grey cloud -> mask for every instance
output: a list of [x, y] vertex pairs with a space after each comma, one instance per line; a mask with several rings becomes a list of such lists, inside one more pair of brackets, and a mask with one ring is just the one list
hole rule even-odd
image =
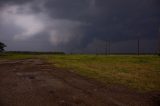
[[[129, 48], [133, 46], [125, 46], [126, 44], [130, 45], [136, 41], [138, 37], [148, 43], [143, 43], [144, 49], [143, 51], [153, 51], [153, 49], [157, 49], [155, 47], [156, 44], [152, 42], [157, 39], [157, 35], [159, 34], [158, 30], [160, 26], [160, 4], [159, 0], [140, 0], [142, 1], [136, 0], [13, 0], [1, 0], [0, 5], [6, 6], [6, 4], [10, 6], [13, 5], [18, 5], [25, 6], [26, 4], [30, 4], [30, 10], [29, 14], [36, 15], [37, 19], [40, 19], [43, 23], [45, 27], [44, 30], [39, 32], [34, 34], [36, 35], [27, 40], [31, 42], [27, 47], [26, 43], [25, 48], [29, 48], [32, 44], [36, 49], [36, 43], [41, 41], [42, 45], [47, 45], [45, 46], [41, 46], [41, 48], [37, 48], [37, 50], [44, 50], [44, 48], [49, 48], [46, 50], [57, 49], [62, 49], [69, 52], [72, 51], [77, 51], [94, 52], [94, 50], [99, 43], [95, 42], [105, 42], [106, 39], [111, 41], [115, 45], [121, 45], [122, 47], [115, 46], [113, 47], [118, 50], [123, 47], [127, 50], [120, 50], [123, 51], [131, 51]], [[0, 35], [0, 39], [7, 42], [9, 38], [12, 42], [12, 37], [10, 34], [14, 35], [22, 31], [22, 29], [18, 29], [11, 25], [5, 25], [0, 22], [1, 33], [5, 35]], [[52, 42], [53, 41], [55, 42], [56, 38], [60, 42], [58, 45]], [[6, 29], [10, 29], [9, 33]], [[39, 41], [35, 40], [39, 37]], [[18, 47], [15, 44], [14, 48]], [[23, 43], [21, 41], [17, 41], [20, 43]], [[8, 48], [9, 51], [12, 48]], [[98, 50], [102, 52], [104, 50]], [[102, 44], [100, 44], [102, 49]], [[37, 15], [38, 14], [43, 14], [41, 15]], [[10, 43], [13, 44], [14, 42]]]

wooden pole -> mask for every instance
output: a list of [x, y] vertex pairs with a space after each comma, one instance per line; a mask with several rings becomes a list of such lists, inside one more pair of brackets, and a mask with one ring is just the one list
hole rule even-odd
[[160, 57], [160, 32], [159, 30], [158, 39], [158, 54]]
[[106, 39], [106, 43], [105, 46], [106, 44], [105, 50], [105, 54], [108, 55], [108, 41]]
[[138, 46], [137, 48], [138, 50], [137, 49], [137, 54], [140, 55], [140, 41], [138, 37], [137, 46]]
[[110, 41], [108, 41], [108, 53], [110, 56]]

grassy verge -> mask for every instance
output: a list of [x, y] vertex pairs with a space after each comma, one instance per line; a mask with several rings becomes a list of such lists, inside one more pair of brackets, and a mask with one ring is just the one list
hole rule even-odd
[[11, 53], [7, 53], [3, 54], [5, 53], [2, 54], [1, 52], [0, 56], [0, 60], [7, 60], [5, 59], [10, 60], [22, 59], [35, 58], [36, 56], [37, 55], [25, 54], [21, 54]]
[[157, 56], [108, 56], [82, 55], [66, 55], [62, 56], [45, 56], [45, 58], [49, 61], [53, 63], [58, 67], [71, 69], [73, 71], [84, 76], [91, 78], [93, 78], [107, 84], [122, 84], [128, 86], [132, 88], [138, 89], [142, 91], [145, 91], [160, 90], [160, 77], [159, 79], [160, 73], [160, 58]]

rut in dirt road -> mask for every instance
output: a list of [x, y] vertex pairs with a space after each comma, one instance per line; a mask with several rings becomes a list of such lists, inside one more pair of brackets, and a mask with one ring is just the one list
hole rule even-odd
[[150, 96], [146, 94], [137, 93], [136, 91], [131, 91], [125, 88], [121, 87], [110, 87], [102, 86], [104, 85], [90, 79], [85, 78], [74, 73], [66, 70], [58, 69], [43, 61], [39, 59], [26, 59], [24, 60], [1, 61], [0, 62], [0, 106], [149, 106], [156, 105]]

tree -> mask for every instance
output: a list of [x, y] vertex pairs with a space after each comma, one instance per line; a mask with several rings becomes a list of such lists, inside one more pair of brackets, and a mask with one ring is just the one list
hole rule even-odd
[[6, 45], [4, 43], [0, 42], [0, 52], [4, 51], [4, 47], [6, 47]]

